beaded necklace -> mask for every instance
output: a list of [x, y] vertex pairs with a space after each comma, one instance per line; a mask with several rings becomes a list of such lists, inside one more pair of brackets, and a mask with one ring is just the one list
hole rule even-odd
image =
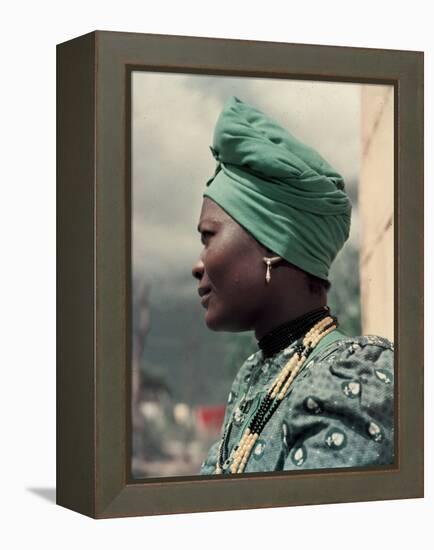
[[[238, 444], [234, 448], [226, 462], [230, 468], [230, 473], [242, 473], [249, 459], [252, 450], [260, 434], [272, 416], [287, 393], [290, 386], [314, 348], [322, 338], [337, 328], [337, 318], [326, 316], [314, 325], [305, 335], [302, 344], [297, 347], [294, 353], [272, 383], [249, 424], [244, 431]], [[223, 445], [228, 434], [229, 423], [221, 440], [219, 448], [215, 472], [217, 474], [223, 473], [222, 455]]]
[[284, 349], [300, 338], [319, 321], [331, 313], [328, 306], [322, 306], [303, 315], [293, 320], [280, 325], [264, 336], [256, 343], [263, 353], [264, 358], [270, 357]]

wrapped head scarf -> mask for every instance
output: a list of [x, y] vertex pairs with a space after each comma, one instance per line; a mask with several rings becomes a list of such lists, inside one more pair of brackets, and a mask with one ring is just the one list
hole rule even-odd
[[232, 96], [226, 104], [216, 124], [211, 150], [217, 162], [216, 172], [208, 182], [203, 196], [212, 199], [264, 246], [294, 265], [320, 278], [327, 280], [330, 266], [349, 235], [351, 212], [351, 203], [344, 189], [343, 179], [316, 151], [302, 143], [262, 112]]

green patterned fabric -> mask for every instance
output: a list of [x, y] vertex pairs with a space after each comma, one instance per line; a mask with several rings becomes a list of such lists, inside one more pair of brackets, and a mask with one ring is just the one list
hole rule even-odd
[[[288, 470], [303, 470], [392, 464], [394, 460], [394, 448], [393, 399], [394, 393], [393, 344], [384, 338], [375, 336], [346, 337], [340, 333], [340, 338], [325, 344], [307, 363], [295, 379], [288, 393], [262, 432], [253, 449], [244, 472], [262, 472]], [[244, 429], [272, 381], [292, 355], [299, 340], [272, 358], [264, 359], [262, 351], [258, 351], [247, 359], [237, 374], [229, 394], [222, 434], [226, 429], [228, 436], [224, 450], [226, 459], [238, 442]], [[205, 475], [214, 474], [220, 440], [213, 444], [199, 472]]]
[[345, 191], [342, 177], [312, 148], [302, 143], [265, 114], [233, 96], [225, 105], [215, 127], [212, 152], [218, 163], [215, 174], [208, 182], [203, 196], [213, 200], [262, 244], [291, 263], [320, 278], [327, 279], [331, 263], [349, 236], [351, 213], [351, 203]]

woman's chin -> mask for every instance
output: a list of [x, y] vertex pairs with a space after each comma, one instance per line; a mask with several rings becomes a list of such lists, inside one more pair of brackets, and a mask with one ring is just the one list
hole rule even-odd
[[237, 332], [244, 331], [249, 329], [241, 327], [234, 319], [226, 317], [216, 311], [211, 307], [206, 310], [205, 317], [205, 323], [208, 329], [214, 331]]
[[215, 307], [210, 304], [206, 310], [205, 315], [205, 323], [208, 329], [215, 331], [223, 331], [228, 330], [227, 325], [222, 318], [222, 316], [218, 314]]
[[219, 323], [218, 316], [216, 319], [216, 316], [211, 312], [207, 308], [205, 315], [205, 323], [208, 329], [215, 331], [223, 330], [225, 330], [221, 328], [221, 323]]

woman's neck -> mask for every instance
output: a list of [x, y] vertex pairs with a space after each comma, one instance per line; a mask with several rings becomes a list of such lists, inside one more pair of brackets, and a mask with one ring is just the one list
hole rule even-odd
[[290, 304], [285, 304], [285, 299], [271, 301], [268, 305], [267, 311], [263, 311], [255, 324], [254, 329], [256, 340], [261, 340], [264, 336], [283, 324], [291, 322], [310, 312], [319, 308], [327, 306], [327, 297], [325, 292], [320, 295], [313, 295], [300, 300], [293, 299]]
[[258, 347], [262, 350], [264, 357], [270, 357], [284, 349], [300, 338], [322, 319], [331, 313], [328, 306], [321, 306], [293, 319], [279, 325], [263, 336], [258, 342]]

